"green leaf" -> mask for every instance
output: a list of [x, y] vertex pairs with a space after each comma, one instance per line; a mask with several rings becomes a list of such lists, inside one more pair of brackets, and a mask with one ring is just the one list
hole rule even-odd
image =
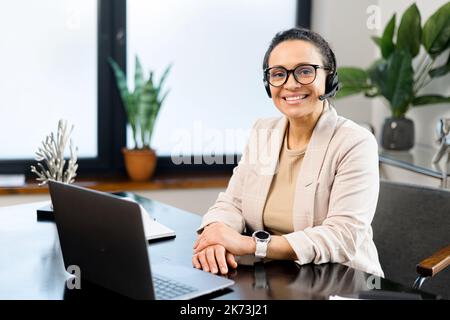
[[124, 73], [120, 67], [113, 59], [109, 57], [108, 60], [112, 68], [115, 75], [116, 81], [117, 86], [126, 112], [128, 122], [132, 130], [133, 140], [136, 148], [138, 147], [137, 132], [137, 120], [138, 115], [137, 111], [137, 101], [135, 95], [130, 93], [127, 86], [127, 81]]
[[395, 29], [396, 19], [396, 14], [394, 14], [389, 21], [384, 30], [381, 39], [380, 46], [383, 58], [387, 59], [392, 53], [395, 49], [395, 46], [393, 42], [393, 37]]
[[142, 66], [139, 59], [137, 55], [136, 54], [135, 61], [135, 84], [134, 93], [136, 96], [137, 100], [138, 100], [143, 88], [144, 82], [142, 67]]
[[132, 130], [133, 140], [136, 148], [138, 147], [137, 132], [137, 127], [138, 129], [137, 122], [138, 118], [137, 109], [137, 103], [134, 95], [132, 94], [128, 94], [125, 100], [124, 105], [126, 105], [126, 111], [128, 122], [129, 123]]
[[403, 50], [397, 50], [389, 57], [387, 64], [381, 83], [381, 93], [390, 103], [391, 110], [394, 116], [401, 116], [405, 114], [412, 99], [413, 91], [413, 78], [414, 72], [412, 66], [412, 58], [410, 52]]
[[397, 48], [402, 49], [408, 50], [413, 58], [419, 53], [421, 42], [422, 29], [421, 28], [421, 20], [420, 13], [415, 3], [406, 10], [402, 17], [399, 27], [397, 35]]
[[426, 50], [432, 58], [435, 58], [447, 48], [449, 47], [450, 43], [450, 2], [448, 2], [441, 7], [428, 19], [423, 28], [423, 33], [422, 42]]
[[152, 134], [154, 129], [155, 122], [161, 106], [162, 105], [158, 102], [153, 102], [149, 119], [147, 132], [148, 136], [148, 143], [150, 146]]
[[372, 86], [374, 86], [379, 89], [376, 91], [381, 91], [381, 87], [384, 85], [384, 80], [386, 77], [386, 72], [388, 63], [386, 59], [380, 58], [371, 64], [371, 66], [367, 69], [367, 73], [369, 77]]
[[154, 100], [154, 96], [155, 88], [154, 89], [153, 84], [150, 80], [145, 83], [143, 90], [138, 103], [139, 116], [143, 118], [147, 118], [151, 112], [151, 105]]
[[446, 64], [443, 65], [439, 67], [433, 69], [429, 71], [429, 74], [431, 78], [434, 78], [443, 76], [450, 72], [450, 53], [449, 55]]
[[422, 106], [430, 104], [449, 103], [450, 103], [450, 96], [448, 97], [443, 96], [439, 95], [422, 95], [424, 96], [419, 96], [414, 98], [412, 102], [413, 106]]
[[115, 75], [116, 81], [117, 86], [123, 102], [126, 103], [127, 96], [129, 95], [129, 91], [128, 90], [126, 77], [124, 73], [120, 67], [113, 59], [109, 57], [108, 60], [112, 68]]
[[149, 81], [152, 85], [153, 87], [153, 80], [154, 72], [152, 71], [151, 70], [149, 74], [149, 78], [148, 83]]
[[366, 90], [370, 87], [368, 80], [368, 75], [364, 69], [352, 67], [340, 67], [337, 72], [339, 76], [340, 87], [337, 93], [337, 98], [339, 98], [355, 94], [362, 92]]
[[169, 64], [163, 73], [160, 79], [159, 83], [157, 87], [158, 99], [159, 97], [159, 93], [160, 93], [165, 80], [172, 67], [173, 64]]
[[148, 147], [150, 142], [148, 140], [149, 132], [153, 131], [153, 124], [151, 120], [152, 116], [155, 111], [156, 91], [153, 84], [152, 75], [144, 86], [138, 104], [138, 110], [140, 122], [141, 136], [143, 146]]
[[378, 47], [380, 47], [381, 50], [381, 37], [375, 36], [371, 36], [371, 38]]
[[169, 93], [170, 91], [170, 89], [168, 89], [163, 95], [161, 98], [159, 104], [160, 102], [160, 106], [162, 105], [165, 99]]

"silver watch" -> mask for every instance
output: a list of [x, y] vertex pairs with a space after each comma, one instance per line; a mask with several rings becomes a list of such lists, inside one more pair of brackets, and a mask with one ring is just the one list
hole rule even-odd
[[255, 240], [256, 244], [255, 256], [258, 257], [262, 258], [266, 257], [267, 253], [267, 246], [271, 239], [271, 235], [267, 232], [263, 230], [258, 230], [253, 233], [252, 236]]

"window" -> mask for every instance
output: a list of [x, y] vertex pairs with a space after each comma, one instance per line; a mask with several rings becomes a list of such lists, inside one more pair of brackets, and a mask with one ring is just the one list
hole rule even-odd
[[124, 3], [103, 0], [99, 1], [91, 0], [19, 0], [0, 3], [0, 26], [2, 33], [0, 48], [2, 55], [0, 66], [3, 75], [0, 79], [0, 90], [2, 97], [0, 104], [0, 173], [29, 173], [29, 167], [42, 140], [51, 132], [57, 132], [58, 119], [66, 119], [75, 126], [72, 136], [74, 143], [79, 149], [79, 172], [98, 171], [109, 171], [121, 165], [115, 160], [118, 145], [125, 140], [117, 135], [125, 135], [119, 127], [124, 126], [124, 118], [120, 103], [113, 100], [114, 83], [109, 80], [111, 76], [105, 62], [107, 56], [119, 57], [123, 55], [120, 45], [113, 41], [116, 32], [124, 22]]

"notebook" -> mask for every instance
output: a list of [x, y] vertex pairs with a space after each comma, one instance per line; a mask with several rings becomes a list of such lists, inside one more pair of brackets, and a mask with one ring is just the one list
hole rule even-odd
[[142, 222], [143, 222], [145, 238], [150, 241], [151, 240], [161, 239], [166, 238], [173, 238], [176, 236], [175, 231], [164, 225], [160, 223], [153, 218], [150, 217], [148, 213], [143, 206], [140, 205], [141, 210]]
[[[176, 237], [175, 231], [164, 225], [152, 218], [146, 210], [142, 205], [138, 203], [141, 211], [141, 215], [144, 229], [145, 238], [149, 241], [160, 239], [168, 238], [172, 238]], [[126, 197], [122, 197], [123, 199], [137, 203], [134, 198]]]

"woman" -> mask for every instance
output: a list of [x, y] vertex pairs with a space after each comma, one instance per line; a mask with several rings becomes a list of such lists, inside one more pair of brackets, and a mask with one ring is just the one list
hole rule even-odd
[[[276, 34], [266, 53], [263, 62], [265, 87], [274, 104], [284, 116], [280, 118], [264, 119], [257, 121], [253, 128], [249, 142], [225, 192], [220, 194], [216, 202], [204, 216], [194, 248], [192, 260], [194, 267], [214, 273], [227, 273], [229, 267], [237, 268], [236, 256], [251, 255], [262, 258], [292, 260], [300, 264], [340, 263], [377, 275], [383, 275], [378, 259], [377, 251], [372, 239], [371, 222], [376, 209], [379, 187], [378, 156], [377, 142], [370, 132], [351, 121], [337, 115], [327, 98], [333, 96], [338, 88], [335, 57], [327, 42], [318, 34], [306, 29], [295, 28]], [[244, 231], [253, 232], [252, 236], [243, 235]]]

